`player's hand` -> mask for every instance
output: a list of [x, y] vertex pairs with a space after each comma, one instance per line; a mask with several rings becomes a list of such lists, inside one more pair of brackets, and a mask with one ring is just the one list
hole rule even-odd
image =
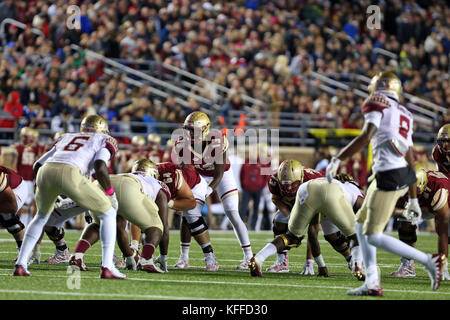
[[326, 177], [329, 183], [331, 183], [333, 178], [335, 177], [339, 168], [341, 161], [341, 160], [335, 157], [332, 157], [332, 158], [326, 169]]
[[302, 275], [314, 275], [314, 260], [310, 259], [308, 259], [305, 263], [303, 269], [300, 273]]
[[115, 192], [113, 194], [108, 196], [110, 199], [112, 206], [115, 210], [116, 212], [118, 209], [118, 202]]
[[329, 277], [328, 271], [326, 266], [324, 267], [318, 267], [318, 275], [316, 276], [321, 277]]
[[168, 272], [167, 265], [168, 256], [166, 255], [160, 255], [156, 258], [155, 263], [156, 265], [157, 263], [164, 272]]
[[411, 200], [410, 198], [405, 209], [402, 214], [404, 218], [406, 218], [411, 224], [416, 225], [417, 225], [422, 215], [421, 209], [417, 198], [412, 198]]
[[85, 220], [87, 224], [91, 224], [93, 220], [89, 213], [87, 212], [85, 212]]

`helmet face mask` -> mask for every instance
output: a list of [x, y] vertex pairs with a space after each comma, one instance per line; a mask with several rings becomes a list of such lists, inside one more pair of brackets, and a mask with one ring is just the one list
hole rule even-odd
[[132, 173], [137, 172], [142, 172], [157, 179], [158, 179], [159, 175], [157, 165], [152, 161], [148, 159], [142, 159], [135, 161], [131, 171]]
[[281, 192], [284, 196], [289, 197], [295, 197], [299, 187], [300, 187], [301, 183], [301, 181], [297, 180], [298, 181], [290, 182], [281, 182], [280, 185]]
[[21, 129], [20, 134], [20, 138], [21, 142], [25, 145], [30, 145], [36, 142], [36, 134], [39, 135], [38, 131], [35, 130], [29, 127], [25, 127]]
[[189, 114], [186, 119], [183, 126], [186, 135], [188, 139], [190, 139], [191, 143], [200, 143], [205, 140], [209, 132], [210, 126], [210, 122], [209, 118], [205, 113], [201, 112], [194, 112]]
[[422, 194], [427, 184], [428, 180], [426, 171], [424, 169], [420, 169], [416, 174], [417, 182], [417, 193], [418, 195]]
[[145, 149], [145, 138], [142, 136], [133, 136], [131, 142], [131, 143], [136, 151], [141, 151]]
[[295, 160], [284, 160], [280, 165], [278, 169], [277, 176], [279, 183], [281, 191], [284, 196], [293, 197], [295, 196], [298, 189], [303, 181], [304, 175], [303, 166], [299, 161]]
[[97, 133], [108, 134], [109, 136], [109, 130], [108, 125], [106, 121], [103, 117], [96, 115], [92, 115], [85, 117], [82, 121], [80, 127], [80, 132], [85, 133]]
[[450, 124], [447, 124], [440, 128], [440, 129], [437, 136], [437, 143], [439, 147], [440, 150], [444, 153], [450, 153]]

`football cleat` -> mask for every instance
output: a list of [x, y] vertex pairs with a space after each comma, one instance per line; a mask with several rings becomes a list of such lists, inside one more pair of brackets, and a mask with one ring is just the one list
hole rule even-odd
[[75, 253], [75, 255], [72, 255], [69, 259], [69, 265], [76, 266], [81, 271], [87, 271], [88, 269], [86, 265], [84, 264], [83, 259], [82, 257], [77, 258]]
[[206, 267], [205, 265], [205, 270], [210, 271], [216, 271], [219, 269], [219, 265], [216, 257], [214, 253], [212, 252], [206, 255], [208, 256], [205, 257]]
[[53, 264], [65, 263], [69, 262], [70, 257], [68, 248], [66, 248], [66, 249], [62, 251], [57, 249], [55, 252], [55, 254], [51, 257], [45, 260], [44, 259], [44, 263]]
[[304, 265], [303, 270], [299, 273], [302, 275], [314, 275], [314, 260], [312, 259], [307, 259]]
[[431, 289], [434, 291], [438, 289], [440, 285], [440, 283], [442, 276], [442, 271], [443, 261], [445, 258], [445, 256], [438, 254], [429, 255], [431, 254], [428, 255], [428, 261], [426, 265], [425, 264], [425, 269], [428, 273], [431, 281]]
[[251, 276], [256, 277], [262, 277], [262, 267], [260, 263], [257, 259], [255, 255], [253, 255], [253, 257], [249, 260], [248, 264], [248, 268], [250, 271]]
[[30, 276], [30, 274], [26, 269], [24, 266], [20, 265], [15, 265], [14, 268], [13, 272], [13, 276]]
[[168, 272], [167, 263], [168, 259], [167, 255], [159, 255], [155, 260], [155, 264], [159, 265], [159, 268], [164, 272]]
[[120, 261], [118, 257], [114, 251], [113, 260], [113, 262], [116, 268], [123, 269], [127, 268], [126, 267], [126, 264], [124, 260]]
[[288, 254], [286, 253], [282, 255], [278, 255], [276, 262], [271, 267], [267, 268], [266, 272], [272, 272], [277, 273], [275, 272], [282, 273], [289, 272], [289, 267]]
[[414, 264], [414, 260], [410, 260], [402, 257], [401, 260], [401, 264], [398, 269], [398, 270], [391, 273], [391, 276], [401, 278], [412, 278], [416, 276], [415, 268]]
[[383, 296], [383, 292], [381, 286], [377, 285], [369, 287], [365, 282], [361, 287], [347, 291], [347, 295], [354, 296]]
[[100, 278], [105, 279], [126, 279], [126, 275], [123, 274], [118, 270], [114, 267], [111, 268], [101, 267], [101, 271]]
[[236, 269], [241, 270], [248, 270], [249, 266], [249, 261], [251, 260], [248, 260], [244, 258], [244, 259], [236, 268]]
[[360, 281], [364, 281], [365, 280], [365, 276], [362, 265], [359, 261], [359, 264], [358, 261], [354, 261], [352, 258], [348, 263], [348, 266], [351, 271], [352, 275], [353, 276]]
[[139, 260], [137, 267], [138, 270], [147, 271], [145, 272], [152, 273], [164, 273], [164, 271], [154, 264], [153, 258], [147, 260], [141, 257]]
[[177, 262], [174, 266], [176, 268], [184, 269], [189, 267], [189, 259], [187, 259], [180, 257]]

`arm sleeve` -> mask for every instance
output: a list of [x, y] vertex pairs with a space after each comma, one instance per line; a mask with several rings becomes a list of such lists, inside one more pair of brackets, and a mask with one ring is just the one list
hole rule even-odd
[[36, 162], [40, 164], [41, 165], [43, 165], [49, 158], [53, 156], [56, 151], [56, 147], [54, 147], [40, 157]]
[[375, 125], [378, 129], [380, 126], [380, 125], [382, 117], [382, 113], [378, 111], [374, 111], [364, 114], [364, 118], [366, 123], [371, 123]]
[[111, 158], [111, 154], [109, 150], [105, 147], [104, 147], [97, 152], [94, 157], [94, 161], [101, 160], [103, 160], [105, 163], [107, 165], [110, 158]]

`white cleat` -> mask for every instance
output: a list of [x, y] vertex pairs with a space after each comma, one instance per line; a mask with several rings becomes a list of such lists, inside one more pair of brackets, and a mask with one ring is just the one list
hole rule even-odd
[[138, 264], [137, 266], [138, 270], [142, 270], [147, 272], [150, 273], [164, 273], [164, 271], [154, 264], [153, 258], [148, 259], [148, 260], [141, 257], [139, 260]]
[[414, 260], [410, 260], [402, 257], [401, 260], [401, 264], [398, 269], [397, 271], [391, 273], [391, 276], [401, 278], [411, 278], [416, 277], [415, 266], [414, 264]]
[[368, 286], [365, 282], [361, 287], [347, 291], [347, 295], [354, 296], [382, 296], [383, 294], [382, 289], [380, 285]]
[[247, 270], [249, 269], [249, 265], [248, 264], [251, 258], [248, 259], [244, 258], [244, 259], [236, 268], [236, 269], [241, 270]]
[[187, 258], [180, 257], [177, 262], [174, 266], [176, 268], [182, 269], [186, 269], [189, 268], [189, 259]]
[[219, 267], [219, 265], [216, 257], [214, 253], [213, 252], [209, 252], [205, 258], [206, 266], [205, 265], [205, 270], [210, 271], [218, 271]]
[[299, 273], [302, 275], [314, 275], [314, 260], [312, 259], [307, 259], [304, 265], [303, 270]]
[[51, 257], [45, 260], [44, 259], [44, 263], [53, 264], [68, 263], [70, 258], [69, 251], [69, 249], [67, 248], [63, 251], [56, 249], [55, 254]]
[[279, 255], [278, 256], [276, 262], [271, 267], [267, 268], [266, 272], [281, 273], [285, 273], [289, 272], [289, 266], [288, 255], [286, 252], [285, 254]]

